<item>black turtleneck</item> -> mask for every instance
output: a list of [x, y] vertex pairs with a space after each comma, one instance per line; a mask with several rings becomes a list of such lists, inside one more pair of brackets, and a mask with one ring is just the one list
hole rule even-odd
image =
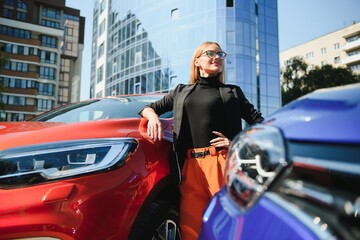
[[211, 132], [214, 131], [218, 131], [224, 133], [225, 127], [224, 106], [220, 95], [219, 88], [220, 84], [216, 77], [211, 77], [207, 78], [201, 77], [198, 80], [194, 89], [185, 99], [184, 104], [184, 113], [183, 120], [184, 126], [181, 130], [181, 134], [184, 139], [184, 142], [187, 148], [197, 148], [210, 146], [210, 141], [217, 136]]

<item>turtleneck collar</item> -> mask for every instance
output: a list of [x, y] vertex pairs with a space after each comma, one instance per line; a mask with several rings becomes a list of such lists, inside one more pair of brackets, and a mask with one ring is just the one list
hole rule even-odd
[[200, 76], [199, 75], [198, 82], [201, 85], [212, 86], [216, 86], [216, 87], [220, 85], [220, 83], [217, 76], [208, 77], [204, 77]]

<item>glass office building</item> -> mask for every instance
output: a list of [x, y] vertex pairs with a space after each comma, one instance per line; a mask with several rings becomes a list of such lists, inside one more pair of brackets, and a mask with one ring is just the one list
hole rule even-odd
[[155, 1], [149, 0], [95, 0], [94, 5], [91, 80], [91, 97], [97, 97], [121, 94], [126, 94], [160, 92], [167, 92], [175, 87], [179, 83], [187, 83], [189, 79], [190, 63], [193, 52], [198, 45], [205, 41], [217, 41], [228, 54], [225, 65], [226, 83], [235, 84], [241, 87], [249, 100], [266, 116], [278, 109], [281, 103], [279, 68], [278, 32], [277, 13], [277, 0], [162, 0]]

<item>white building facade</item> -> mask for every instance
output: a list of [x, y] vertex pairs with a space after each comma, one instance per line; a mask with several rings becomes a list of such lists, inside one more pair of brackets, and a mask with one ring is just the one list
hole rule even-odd
[[291, 58], [298, 57], [302, 58], [307, 63], [310, 70], [315, 68], [316, 65], [320, 67], [327, 64], [332, 65], [335, 67], [345, 67], [360, 75], [360, 23], [355, 23], [351, 25], [334, 32], [322, 36], [294, 47], [281, 52], [280, 55], [280, 61], [281, 69], [284, 69]]

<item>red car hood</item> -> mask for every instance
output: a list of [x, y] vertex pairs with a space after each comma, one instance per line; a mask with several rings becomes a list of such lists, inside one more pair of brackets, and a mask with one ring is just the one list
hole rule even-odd
[[0, 122], [0, 150], [15, 147], [27, 145], [58, 141], [82, 139], [102, 138], [128, 137], [131, 133], [140, 131], [144, 132], [146, 125], [146, 119], [111, 119], [109, 120], [91, 121], [87, 122], [73, 123], [34, 122]]

